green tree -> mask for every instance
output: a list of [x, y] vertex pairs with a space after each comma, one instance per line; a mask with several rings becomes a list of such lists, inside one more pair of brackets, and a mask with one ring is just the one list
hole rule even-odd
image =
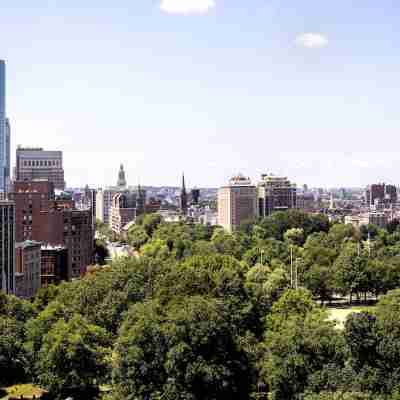
[[59, 399], [67, 393], [83, 393], [92, 389], [105, 380], [108, 374], [108, 368], [110, 353], [109, 349], [110, 343], [109, 337], [103, 329], [90, 324], [79, 315], [75, 315], [70, 321], [59, 320], [44, 337], [42, 346], [38, 355], [37, 366], [39, 383]]
[[221, 304], [215, 300], [196, 296], [184, 298], [169, 304], [166, 310], [154, 301], [134, 306], [122, 328], [116, 347], [116, 362], [114, 370], [115, 394], [116, 398], [134, 399], [139, 398], [156, 398], [204, 400], [224, 399], [248, 399], [252, 381], [252, 369], [246, 353], [241, 347], [235, 335], [235, 327], [231, 325]]

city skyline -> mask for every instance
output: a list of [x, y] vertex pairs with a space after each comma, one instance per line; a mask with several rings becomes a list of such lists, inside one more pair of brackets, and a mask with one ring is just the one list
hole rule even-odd
[[218, 187], [239, 171], [254, 178], [265, 172], [286, 176], [299, 184], [328, 187], [362, 187], [377, 180], [399, 184], [397, 153], [393, 150], [399, 143], [398, 93], [400, 57], [392, 51], [399, 39], [397, 24], [399, 12], [390, 0], [352, 5], [343, 0], [327, 5], [305, 0], [300, 7], [294, 0], [286, 2], [253, 0], [250, 5], [236, 0], [173, 0], [105, 3], [90, 0], [83, 5], [77, 1], [38, 1], [34, 6], [26, 0], [13, 1], [5, 0], [0, 25], [9, 39], [1, 44], [0, 58], [7, 61], [7, 110], [12, 126], [12, 165], [15, 165], [15, 145], [20, 144], [64, 151], [67, 186], [105, 186], [114, 184], [116, 168], [123, 162], [129, 184], [179, 186], [181, 171], [185, 170], [189, 186]]

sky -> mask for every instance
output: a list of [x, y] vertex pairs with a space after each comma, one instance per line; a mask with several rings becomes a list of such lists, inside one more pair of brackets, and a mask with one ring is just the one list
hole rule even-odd
[[0, 16], [0, 57], [7, 62], [7, 114], [11, 121], [13, 145], [40, 146], [50, 150], [63, 150], [67, 184], [71, 187], [89, 185], [95, 187], [115, 184], [120, 163], [124, 164], [129, 185], [179, 185], [184, 170], [188, 186], [215, 187], [225, 184], [232, 175], [240, 172], [256, 180], [262, 172], [287, 176], [295, 183], [321, 187], [362, 186], [378, 181], [400, 184], [400, 51], [400, 8], [397, 0], [246, 0], [2, 0]]

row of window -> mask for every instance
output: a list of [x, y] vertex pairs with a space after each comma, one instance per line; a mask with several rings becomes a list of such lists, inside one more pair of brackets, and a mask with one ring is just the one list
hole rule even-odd
[[53, 166], [59, 166], [61, 165], [61, 161], [59, 160], [25, 160], [24, 159], [23, 164], [25, 167], [38, 166], [44, 166], [48, 167]]

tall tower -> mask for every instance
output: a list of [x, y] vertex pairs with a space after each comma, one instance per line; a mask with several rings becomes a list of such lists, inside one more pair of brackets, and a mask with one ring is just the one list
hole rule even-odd
[[9, 133], [9, 124], [6, 117], [6, 68], [4, 60], [0, 60], [0, 192], [6, 192], [6, 185], [9, 178], [10, 173], [7, 167], [8, 163], [7, 157], [9, 138], [7, 140], [7, 136]]
[[251, 183], [250, 178], [246, 178], [241, 174], [239, 174], [231, 179], [228, 185], [220, 188], [218, 192], [218, 224], [228, 231], [231, 232], [240, 227], [241, 223], [254, 219], [257, 215], [257, 193], [256, 186]]
[[120, 169], [119, 171], [117, 184], [118, 188], [123, 189], [125, 189], [127, 185], [123, 164], [120, 165]]
[[182, 186], [180, 198], [180, 207], [182, 214], [186, 215], [187, 213], [187, 195], [185, 183], [185, 177], [183, 173], [182, 180]]

